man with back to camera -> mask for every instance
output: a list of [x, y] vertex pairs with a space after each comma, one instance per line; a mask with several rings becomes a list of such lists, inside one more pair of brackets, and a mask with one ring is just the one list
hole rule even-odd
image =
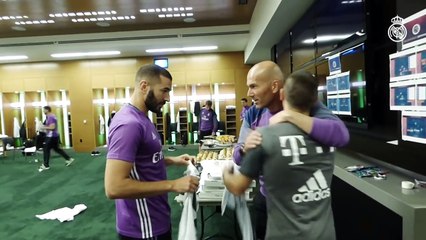
[[[331, 206], [330, 188], [334, 165], [334, 156], [332, 148], [326, 147], [312, 139], [309, 135], [292, 123], [285, 122], [255, 130], [260, 132], [263, 137], [259, 145], [246, 153], [239, 173], [233, 174], [232, 167], [224, 169], [224, 174], [223, 178], [225, 185], [230, 192], [236, 195], [242, 195], [249, 186], [252, 180], [263, 174], [267, 193], [267, 211], [268, 217], [266, 235], [266, 239], [271, 240], [331, 240], [335, 239], [334, 221]], [[281, 91], [281, 98], [285, 98], [283, 102], [284, 112], [294, 112], [308, 116], [317, 99], [317, 93], [318, 83], [311, 74], [305, 71], [299, 71], [290, 75]]]
[[217, 116], [215, 112], [212, 108], [212, 101], [208, 100], [207, 100], [204, 107], [202, 109], [200, 113], [199, 126], [200, 136], [198, 137], [202, 140], [205, 136], [214, 135], [215, 135], [218, 128], [218, 123]]
[[[283, 108], [279, 93], [280, 89], [283, 87], [284, 77], [278, 65], [271, 61], [263, 61], [253, 66], [249, 71], [247, 76], [248, 96], [252, 97], [255, 103], [247, 112], [241, 128], [238, 143], [234, 148], [234, 162], [239, 165], [242, 163], [242, 157], [247, 150], [261, 143], [262, 137], [258, 131], [251, 131], [259, 127], [268, 126], [270, 121], [274, 122], [285, 121], [291, 122], [307, 133], [315, 140], [327, 146], [341, 147], [347, 144], [349, 140], [349, 134], [347, 129], [343, 122], [321, 103], [317, 102], [312, 108], [309, 116], [304, 115], [293, 111], [284, 111], [280, 112]], [[257, 239], [264, 239], [266, 228], [267, 217], [266, 210], [266, 198], [267, 194], [263, 182], [263, 176], [259, 177], [260, 192], [255, 195], [254, 200], [254, 207], [255, 211], [254, 226]]]
[[167, 70], [155, 65], [144, 65], [137, 71], [135, 82], [135, 89], [131, 97], [130, 103], [122, 107], [115, 115], [110, 127], [109, 143], [105, 173], [105, 191], [108, 198], [115, 199], [116, 209], [116, 227], [120, 239], [148, 239], [171, 240], [171, 226], [170, 209], [167, 199], [167, 192], [196, 192], [200, 180], [196, 177], [187, 176], [174, 180], [167, 180], [166, 165], [187, 165], [193, 158], [186, 154], [176, 157], [163, 157], [161, 139], [154, 125], [148, 118], [148, 111], [161, 113], [161, 108], [169, 99], [172, 77]]
[[247, 98], [242, 98], [241, 101], [242, 107], [243, 107], [241, 112], [240, 115], [240, 121], [243, 121], [244, 119], [244, 117], [247, 111], [250, 107], [248, 104]]
[[74, 159], [72, 158], [60, 148], [59, 143], [59, 136], [57, 128], [57, 119], [55, 115], [51, 111], [51, 106], [44, 106], [42, 111], [46, 114], [46, 119], [45, 124], [40, 128], [46, 132], [45, 143], [43, 149], [43, 155], [44, 161], [42, 165], [40, 166], [39, 171], [49, 170], [50, 168], [49, 161], [50, 163], [50, 153], [51, 149], [52, 149], [59, 154], [65, 159], [65, 165], [68, 166], [73, 163]]

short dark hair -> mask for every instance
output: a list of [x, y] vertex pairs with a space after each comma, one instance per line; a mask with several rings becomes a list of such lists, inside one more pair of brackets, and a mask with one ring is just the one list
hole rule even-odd
[[165, 69], [157, 65], [153, 64], [149, 64], [143, 66], [137, 71], [135, 81], [138, 82], [142, 79], [146, 80], [150, 83], [158, 83], [160, 79], [160, 76], [162, 76], [172, 80], [172, 77], [170, 73]]
[[302, 71], [297, 71], [293, 73], [286, 79], [284, 87], [285, 99], [291, 106], [297, 109], [304, 111], [308, 111], [314, 105], [318, 98], [318, 81], [314, 78], [312, 74], [306, 71], [300, 70]]
[[44, 106], [43, 109], [49, 111], [47, 112], [51, 112], [51, 107], [49, 106]]
[[212, 101], [211, 100], [207, 100], [206, 103], [207, 106], [211, 107], [212, 105]]
[[248, 101], [247, 98], [242, 98], [241, 101], [247, 102]]

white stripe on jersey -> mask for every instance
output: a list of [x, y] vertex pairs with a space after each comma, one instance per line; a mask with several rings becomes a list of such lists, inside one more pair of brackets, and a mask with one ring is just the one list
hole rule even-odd
[[[138, 214], [141, 221], [142, 238], [149, 238], [153, 237], [152, 226], [150, 217], [147, 204], [146, 203], [146, 199], [136, 199], [136, 202], [138, 210]], [[132, 169], [131, 173], [135, 179], [140, 180], [139, 176], [136, 170], [136, 166], [134, 165]]]

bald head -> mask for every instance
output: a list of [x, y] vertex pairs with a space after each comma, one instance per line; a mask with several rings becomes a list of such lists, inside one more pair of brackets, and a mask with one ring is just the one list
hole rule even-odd
[[273, 83], [271, 82], [277, 79], [280, 85], [278, 86], [282, 87], [283, 86], [284, 78], [283, 74], [281, 70], [277, 64], [271, 61], [263, 61], [256, 64], [249, 70], [248, 74], [248, 78], [255, 79], [262, 79], [262, 81], [264, 81], [268, 83]]

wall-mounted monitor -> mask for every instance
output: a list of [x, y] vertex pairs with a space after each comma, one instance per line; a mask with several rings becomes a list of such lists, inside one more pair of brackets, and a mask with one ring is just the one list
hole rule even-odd
[[426, 9], [423, 10], [418, 12], [404, 19], [402, 22], [407, 30], [407, 34], [405, 38], [402, 42], [402, 49], [406, 49], [415, 46], [426, 43]]
[[426, 112], [417, 112], [403, 111], [402, 114], [401, 122], [402, 140], [409, 141], [426, 144]]
[[169, 65], [168, 60], [167, 58], [158, 58], [154, 59], [154, 64], [164, 68], [168, 68]]
[[341, 71], [340, 53], [335, 55], [334, 55], [328, 58], [329, 68], [330, 75], [332, 75], [340, 73]]

